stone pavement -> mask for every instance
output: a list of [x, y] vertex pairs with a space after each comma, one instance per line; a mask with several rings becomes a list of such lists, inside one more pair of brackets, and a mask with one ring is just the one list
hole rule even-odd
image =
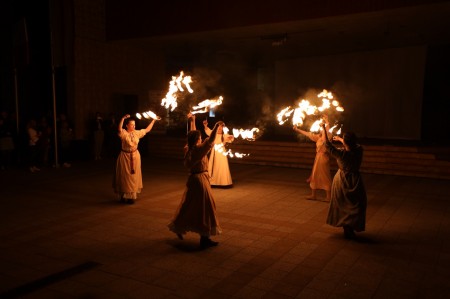
[[304, 298], [450, 298], [450, 181], [397, 176], [364, 174], [368, 203], [366, 232], [360, 233], [358, 240], [345, 240], [341, 230], [325, 224], [328, 203], [305, 200], [309, 188], [305, 181], [310, 171], [303, 169], [230, 164], [235, 186], [231, 189], [213, 189], [223, 234], [212, 239], [220, 242], [218, 247], [198, 250], [198, 235], [188, 233], [184, 241], [180, 241], [166, 226], [175, 211], [184, 190], [186, 173], [180, 160], [168, 160], [143, 157], [144, 189], [135, 205], [124, 205], [115, 200], [111, 187], [113, 160], [77, 162], [70, 168], [47, 168], [38, 173], [30, 173], [23, 169], [14, 169], [0, 172], [1, 185], [0, 254], [0, 298]]

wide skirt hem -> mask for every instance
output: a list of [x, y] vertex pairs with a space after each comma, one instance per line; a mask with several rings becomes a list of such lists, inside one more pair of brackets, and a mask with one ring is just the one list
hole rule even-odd
[[223, 232], [222, 231], [220, 227], [212, 227], [209, 231], [207, 230], [203, 230], [196, 227], [182, 227], [184, 228], [177, 227], [172, 223], [171, 222], [168, 226], [169, 230], [175, 233], [175, 234], [179, 234], [183, 235], [187, 233], [187, 232], [191, 232], [196, 233], [202, 235], [209, 235], [213, 236], [215, 235], [219, 235]]

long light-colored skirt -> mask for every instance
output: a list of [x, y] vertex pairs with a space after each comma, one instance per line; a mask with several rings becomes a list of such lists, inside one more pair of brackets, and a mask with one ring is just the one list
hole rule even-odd
[[331, 188], [331, 177], [330, 168], [329, 155], [325, 153], [318, 152], [316, 155], [311, 175], [310, 180], [310, 189], [319, 189], [329, 191]]
[[[113, 179], [113, 186], [115, 193], [122, 197], [132, 199], [136, 199], [138, 193], [140, 193], [143, 187], [141, 165], [141, 159], [139, 151], [132, 152], [133, 158], [133, 168], [131, 165], [131, 160], [130, 153], [124, 152], [122, 151], [119, 155], [117, 159], [116, 166]], [[132, 172], [132, 167], [134, 170], [134, 175]]]
[[211, 152], [209, 159], [208, 169], [211, 179], [211, 186], [218, 186], [229, 187], [233, 184], [232, 180], [227, 156], [217, 152], [213, 149]]

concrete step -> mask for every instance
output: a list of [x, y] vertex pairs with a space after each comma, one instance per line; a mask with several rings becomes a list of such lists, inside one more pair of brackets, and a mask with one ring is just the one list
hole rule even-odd
[[[450, 161], [446, 159], [441, 159], [447, 151], [439, 147], [373, 145], [375, 144], [366, 145], [362, 144], [364, 148], [364, 157], [360, 172], [367, 173], [386, 174], [407, 176], [450, 179]], [[229, 158], [229, 163], [276, 166], [307, 169], [311, 169], [315, 155], [315, 144], [311, 142], [299, 142], [261, 141], [257, 140], [252, 142], [238, 140], [228, 146], [233, 152], [249, 154], [242, 158]], [[162, 135], [152, 135], [148, 143], [150, 154], [157, 157], [183, 159], [184, 138], [171, 137]], [[337, 168], [336, 161], [332, 158], [331, 167], [334, 172]]]

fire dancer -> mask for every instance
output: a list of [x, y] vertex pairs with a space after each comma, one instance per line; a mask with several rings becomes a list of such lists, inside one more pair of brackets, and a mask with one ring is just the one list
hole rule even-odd
[[[118, 194], [120, 201], [123, 203], [133, 204], [137, 198], [137, 194], [140, 193], [142, 188], [143, 188], [141, 166], [141, 158], [138, 149], [139, 138], [140, 139], [150, 132], [155, 122], [154, 118], [145, 129], [137, 130], [135, 128], [135, 120], [130, 118], [129, 114], [122, 117], [118, 125], [118, 134], [121, 140], [121, 151], [117, 159], [115, 173], [113, 181], [113, 187], [116, 194]], [[126, 119], [126, 129], [122, 129]]]
[[190, 171], [183, 197], [173, 219], [168, 226], [171, 231], [177, 234], [178, 238], [183, 240], [183, 235], [190, 231], [200, 234], [200, 248], [204, 249], [210, 247], [218, 245], [218, 242], [211, 240], [209, 236], [220, 234], [221, 230], [216, 213], [216, 208], [209, 179], [208, 168], [208, 160], [207, 155], [213, 146], [218, 130], [224, 126], [224, 123], [216, 123], [209, 137], [202, 142], [201, 136], [201, 132], [195, 129], [195, 115], [189, 113], [188, 115], [191, 126], [187, 136], [187, 144], [185, 148], [184, 164]]
[[[327, 224], [337, 227], [343, 227], [345, 237], [351, 239], [355, 238], [355, 231], [360, 232], [365, 230], [367, 199], [366, 191], [359, 171], [363, 155], [363, 147], [357, 143], [357, 139], [355, 133], [345, 133], [343, 138], [336, 136], [332, 139], [342, 143], [345, 149], [337, 149], [327, 137], [326, 140], [326, 148], [331, 155], [336, 158], [339, 169], [335, 175], [332, 183], [331, 194], [331, 200], [327, 220]], [[326, 129], [324, 123], [322, 128]]]
[[[212, 149], [209, 158], [208, 168], [208, 172], [211, 178], [211, 187], [231, 188], [233, 184], [232, 180], [227, 156]], [[225, 134], [223, 131], [223, 126], [219, 126], [218, 130], [214, 141], [215, 145], [221, 145], [225, 148], [226, 143], [230, 143], [234, 141], [234, 135]], [[204, 130], [207, 136], [211, 136], [211, 129], [209, 129], [207, 120], [203, 120]], [[219, 123], [224, 123], [219, 121]]]
[[[308, 132], [300, 129], [295, 126], [292, 128], [297, 132], [304, 135], [316, 143], [316, 154], [311, 174], [307, 181], [310, 185], [311, 190], [311, 194], [305, 198], [312, 200], [316, 200], [317, 190], [326, 190], [326, 201], [330, 201], [331, 191], [331, 179], [330, 168], [329, 155], [326, 149], [325, 144], [327, 137], [327, 130], [323, 130], [316, 134], [317, 133]], [[328, 118], [325, 114], [322, 118], [327, 129], [329, 125], [328, 122]]]

